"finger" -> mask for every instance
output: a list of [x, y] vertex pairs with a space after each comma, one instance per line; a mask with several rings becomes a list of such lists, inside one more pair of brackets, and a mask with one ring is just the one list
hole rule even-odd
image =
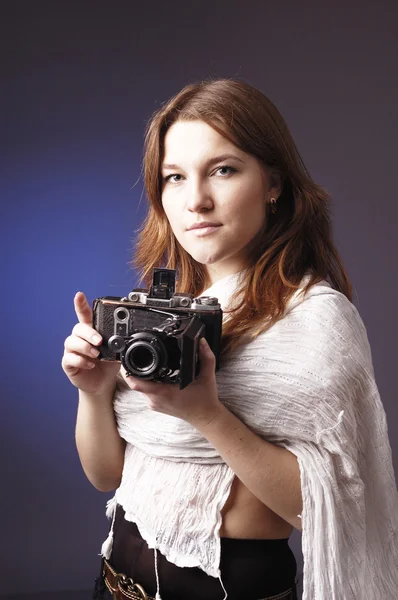
[[121, 372], [127, 384], [130, 388], [148, 395], [154, 394], [159, 395], [163, 391], [163, 387], [160, 382], [149, 381], [142, 379], [130, 376], [128, 376], [126, 370], [122, 365]]
[[79, 337], [88, 342], [96, 346], [102, 343], [102, 339], [99, 333], [89, 325], [84, 323], [77, 323], [74, 327], [72, 331], [72, 335]]
[[74, 305], [77, 317], [80, 323], [92, 324], [92, 311], [86, 297], [83, 292], [77, 292], [74, 298]]
[[64, 347], [67, 352], [71, 352], [78, 353], [84, 356], [97, 358], [99, 354], [99, 350], [97, 348], [80, 337], [72, 335], [65, 339]]
[[205, 338], [201, 338], [200, 343], [199, 353], [200, 363], [200, 377], [213, 377], [215, 372], [215, 356], [208, 343]]
[[62, 360], [62, 368], [68, 375], [73, 376], [77, 374], [80, 369], [88, 370], [95, 367], [95, 363], [87, 358], [73, 353], [65, 353]]

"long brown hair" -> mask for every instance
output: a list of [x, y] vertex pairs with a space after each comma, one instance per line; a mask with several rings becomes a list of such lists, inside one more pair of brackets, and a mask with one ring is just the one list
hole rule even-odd
[[329, 196], [323, 188], [313, 182], [301, 158], [285, 122], [276, 107], [263, 93], [246, 83], [231, 79], [217, 79], [190, 84], [155, 112], [148, 125], [145, 138], [144, 167], [144, 180], [149, 206], [148, 214], [141, 228], [135, 254], [134, 265], [141, 271], [143, 281], [149, 286], [153, 267], [161, 266], [178, 270], [178, 290], [200, 295], [209, 284], [206, 267], [196, 262], [182, 247], [175, 238], [162, 207], [162, 190], [161, 167], [164, 155], [164, 142], [167, 131], [175, 121], [201, 120], [211, 126], [243, 151], [256, 157], [263, 164], [270, 176], [280, 178], [283, 186], [278, 200], [276, 213], [269, 212], [264, 227], [248, 257], [247, 270], [242, 289], [241, 301], [232, 312], [223, 329], [223, 350], [231, 350], [243, 340], [252, 339], [282, 317], [288, 300], [297, 289], [304, 275], [309, 272], [310, 278], [304, 291], [324, 279], [352, 301], [352, 288], [341, 259], [332, 239]]

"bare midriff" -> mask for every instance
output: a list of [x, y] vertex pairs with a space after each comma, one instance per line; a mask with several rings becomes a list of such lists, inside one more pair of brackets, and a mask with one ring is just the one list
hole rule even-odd
[[278, 539], [289, 538], [293, 530], [293, 526], [283, 519], [264, 504], [255, 496], [245, 486], [236, 476], [232, 484], [230, 495], [222, 511], [222, 524], [220, 530], [220, 537], [243, 539]]

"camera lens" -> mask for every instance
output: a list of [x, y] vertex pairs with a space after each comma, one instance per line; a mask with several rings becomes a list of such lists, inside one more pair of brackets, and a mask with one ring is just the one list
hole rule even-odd
[[139, 343], [132, 348], [129, 354], [129, 361], [130, 365], [134, 367], [137, 371], [147, 371], [152, 369], [157, 359], [156, 355], [151, 348], [147, 347], [147, 344]]
[[133, 335], [124, 354], [123, 360], [125, 368], [131, 372], [135, 376], [151, 379], [157, 375], [161, 369], [163, 369], [167, 361], [167, 352], [162, 342], [154, 334], [145, 332], [140, 332]]

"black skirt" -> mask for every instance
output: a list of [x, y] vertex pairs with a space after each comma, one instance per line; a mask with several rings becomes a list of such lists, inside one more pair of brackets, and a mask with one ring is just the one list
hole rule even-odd
[[[291, 595], [284, 597], [288, 600], [296, 600], [296, 583], [297, 565], [295, 557], [288, 543], [288, 539], [241, 539], [221, 538], [221, 559], [220, 564], [221, 578], [228, 595], [228, 600], [260, 600], [281, 594], [287, 590], [292, 589]], [[157, 588], [155, 569], [155, 555], [153, 549], [149, 549], [134, 523], [125, 520], [123, 507], [118, 506], [115, 514], [113, 548], [109, 562], [115, 571], [122, 573], [142, 585], [149, 595], [155, 596]], [[158, 550], [157, 561], [161, 600], [223, 600], [225, 594], [218, 579], [207, 575], [198, 567], [179, 567], [169, 562]]]

